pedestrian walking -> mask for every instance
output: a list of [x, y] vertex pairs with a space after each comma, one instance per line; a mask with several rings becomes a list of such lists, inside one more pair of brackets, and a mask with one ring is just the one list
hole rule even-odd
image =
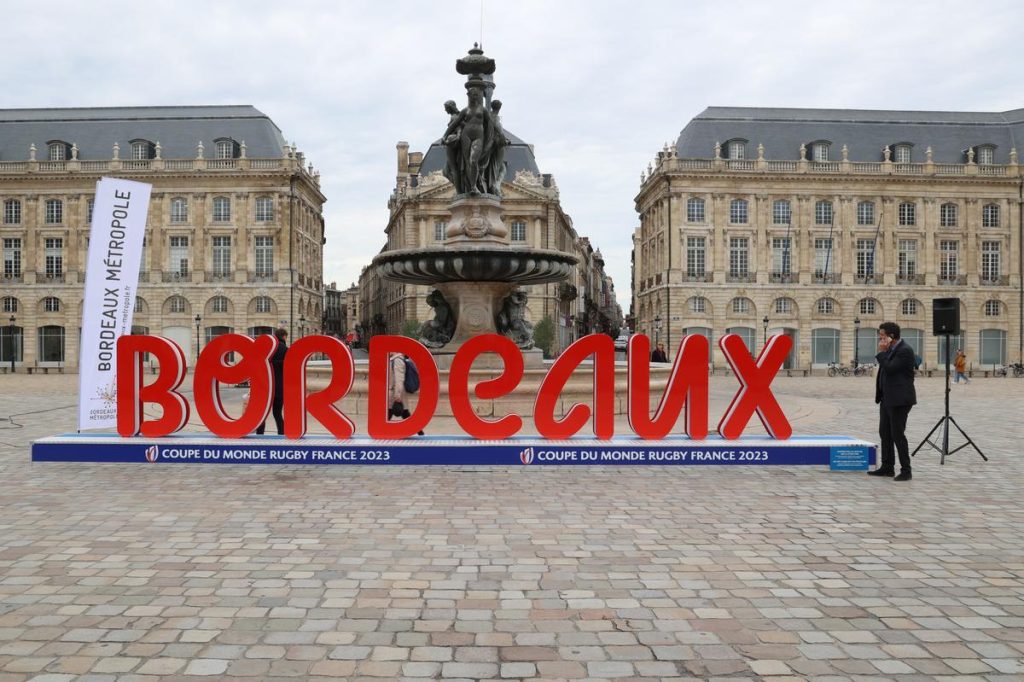
[[[272, 411], [276, 426], [278, 435], [284, 435], [283, 404], [284, 393], [283, 382], [283, 372], [284, 360], [288, 347], [287, 342], [287, 331], [281, 327], [274, 331], [274, 335], [277, 339], [278, 345], [270, 360], [273, 377], [273, 392]], [[266, 426], [265, 419], [256, 430], [256, 435], [264, 435]]]
[[[406, 405], [406, 357], [400, 353], [394, 353], [389, 356], [388, 389], [389, 404], [388, 419], [394, 418], [403, 420], [409, 418], [411, 414]], [[424, 431], [420, 430], [417, 435], [424, 435]]]
[[966, 375], [966, 357], [964, 352], [962, 349], [958, 349], [956, 357], [954, 361], [955, 374], [954, 379], [954, 383], [959, 383], [962, 378], [965, 384], [970, 383], [970, 379]]

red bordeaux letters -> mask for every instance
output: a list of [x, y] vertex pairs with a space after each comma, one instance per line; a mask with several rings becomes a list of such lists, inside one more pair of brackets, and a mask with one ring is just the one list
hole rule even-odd
[[[238, 438], [253, 433], [271, 412], [274, 378], [269, 362], [278, 342], [270, 334], [253, 338], [235, 333], [215, 337], [200, 354], [194, 372], [194, 402], [199, 418], [212, 433], [222, 438]], [[589, 420], [598, 439], [610, 439], [614, 436], [615, 352], [612, 338], [596, 333], [573, 342], [551, 365], [536, 396], [533, 419], [538, 433], [546, 439], [565, 439], [579, 432]], [[189, 403], [178, 391], [187, 371], [183, 352], [174, 342], [157, 336], [133, 335], [120, 337], [117, 346], [117, 426], [120, 436], [163, 437], [180, 429], [189, 421]], [[440, 392], [439, 371], [429, 351], [412, 338], [379, 335], [371, 340], [369, 349], [368, 432], [373, 439], [404, 439], [427, 427], [436, 409]], [[685, 336], [680, 343], [666, 388], [652, 417], [650, 411], [650, 341], [645, 335], [633, 335], [628, 344], [628, 419], [631, 429], [643, 439], [659, 439], [669, 434], [683, 410], [685, 434], [697, 440], [708, 436], [708, 340], [702, 336]], [[352, 436], [355, 424], [335, 406], [351, 389], [355, 373], [353, 358], [347, 346], [335, 337], [309, 336], [296, 341], [285, 356], [283, 406], [286, 438], [302, 438], [311, 416], [341, 440]], [[717, 428], [723, 438], [736, 440], [755, 413], [773, 439], [788, 439], [793, 431], [769, 386], [792, 348], [789, 336], [772, 336], [755, 360], [739, 335], [727, 334], [718, 343], [740, 386]], [[474, 359], [487, 352], [501, 356], [505, 367], [499, 377], [476, 383], [472, 392], [480, 399], [498, 399], [514, 390], [523, 376], [524, 362], [521, 352], [510, 339], [492, 334], [475, 337], [460, 347], [449, 369], [448, 390], [452, 411], [460, 427], [474, 438], [492, 440], [508, 438], [520, 431], [524, 420], [515, 413], [491, 420], [477, 416], [472, 405], [469, 375]], [[418, 403], [409, 419], [388, 422], [387, 371], [390, 353], [404, 353], [417, 367], [421, 381]], [[554, 416], [563, 387], [585, 359], [593, 357], [593, 380], [593, 405], [575, 404], [560, 419]], [[227, 415], [220, 398], [219, 384], [234, 384], [249, 380], [251, 398], [238, 419]], [[327, 388], [306, 394], [306, 363], [316, 353], [324, 353], [331, 365], [331, 378]], [[160, 371], [152, 383], [144, 385], [143, 358], [147, 352], [155, 357]], [[145, 403], [160, 405], [163, 414], [154, 420], [143, 417]], [[230, 352], [241, 358], [233, 364], [226, 362]]]

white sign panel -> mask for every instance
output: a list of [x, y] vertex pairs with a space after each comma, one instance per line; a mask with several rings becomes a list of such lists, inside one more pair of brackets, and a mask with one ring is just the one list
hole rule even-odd
[[121, 335], [130, 334], [142, 255], [146, 222], [152, 185], [115, 178], [101, 178], [97, 184], [87, 261], [81, 337], [79, 404], [79, 430], [115, 427], [116, 423], [116, 342]]

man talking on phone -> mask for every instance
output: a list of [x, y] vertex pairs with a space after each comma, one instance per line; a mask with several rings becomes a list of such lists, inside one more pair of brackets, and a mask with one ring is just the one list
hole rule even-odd
[[[877, 359], [879, 370], [876, 377], [875, 401], [880, 407], [879, 433], [881, 440], [882, 459], [880, 467], [868, 474], [875, 476], [895, 477], [895, 481], [909, 481], [912, 477], [908, 443], [905, 432], [909, 412], [916, 403], [916, 393], [914, 385], [915, 363], [915, 353], [900, 337], [900, 326], [891, 322], [886, 322], [879, 326]], [[901, 469], [899, 475], [895, 474], [895, 456], [897, 451]]]

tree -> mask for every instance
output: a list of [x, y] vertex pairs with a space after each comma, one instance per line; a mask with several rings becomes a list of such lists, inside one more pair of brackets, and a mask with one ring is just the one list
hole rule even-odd
[[418, 339], [419, 337], [419, 330], [421, 326], [419, 322], [415, 319], [405, 320], [402, 327], [401, 335], [409, 338]]
[[534, 345], [543, 352], [543, 356], [547, 358], [551, 357], [551, 347], [554, 340], [554, 336], [555, 332], [553, 323], [550, 316], [544, 316], [537, 324], [534, 328], [533, 335]]

